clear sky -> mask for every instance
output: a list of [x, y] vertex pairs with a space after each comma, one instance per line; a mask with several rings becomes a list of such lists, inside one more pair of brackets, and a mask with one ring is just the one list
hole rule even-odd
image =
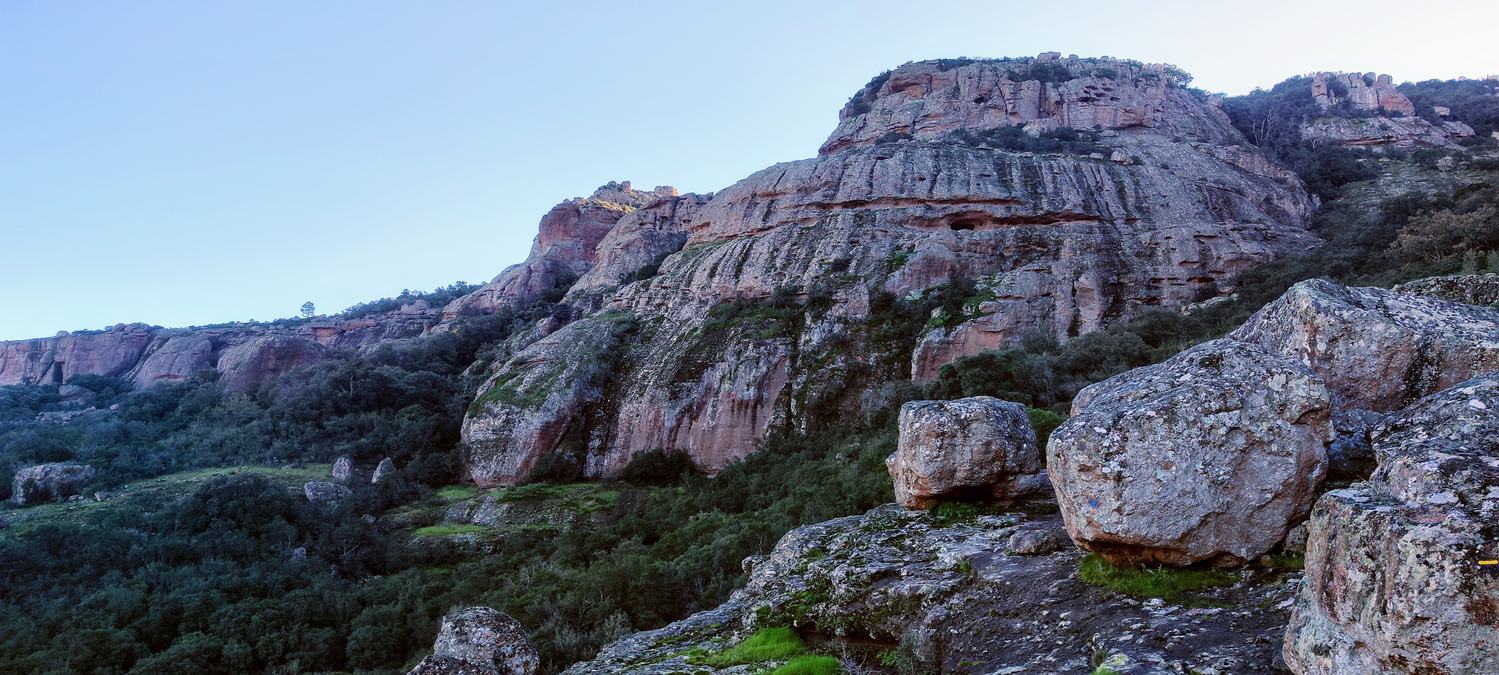
[[363, 300], [464, 280], [482, 282], [526, 255], [539, 216], [555, 203], [615, 179], [703, 192], [719, 189], [767, 165], [813, 155], [845, 100], [874, 74], [910, 60], [962, 56], [1024, 56], [1044, 51], [1174, 62], [1195, 74], [1203, 89], [1239, 93], [1313, 70], [1380, 71], [1402, 80], [1499, 73], [1499, 3], [1491, 2], [995, 2], [885, 1], [626, 2], [126, 1], [0, 0], [0, 340], [134, 321], [173, 326], [292, 316], [307, 299], [329, 313]]

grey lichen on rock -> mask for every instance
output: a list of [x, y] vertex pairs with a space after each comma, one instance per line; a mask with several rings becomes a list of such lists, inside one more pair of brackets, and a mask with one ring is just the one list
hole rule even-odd
[[1301, 361], [1324, 379], [1339, 399], [1339, 405], [1376, 411], [1388, 411], [1482, 373], [1499, 370], [1499, 311], [1458, 302], [1376, 288], [1346, 287], [1324, 279], [1302, 281], [1259, 311], [1228, 337], [1258, 344], [1274, 352]]
[[52, 501], [61, 501], [78, 494], [86, 483], [94, 478], [97, 472], [92, 466], [76, 463], [50, 463], [19, 468], [15, 474], [12, 481], [11, 502], [18, 506], [23, 506]]
[[1492, 672], [1499, 659], [1499, 576], [1493, 572], [1499, 550], [1499, 408], [1499, 377], [1490, 373], [1419, 400], [1391, 417], [1373, 436], [1379, 467], [1369, 481], [1325, 494], [1317, 503], [1309, 524], [1304, 581], [1284, 641], [1284, 659], [1293, 672], [1318, 675], [1415, 672], [1462, 673]]

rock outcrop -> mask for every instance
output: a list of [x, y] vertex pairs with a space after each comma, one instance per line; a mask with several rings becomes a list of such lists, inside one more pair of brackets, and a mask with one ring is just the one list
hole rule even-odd
[[1367, 147], [1377, 149], [1389, 147], [1432, 147], [1457, 148], [1456, 140], [1476, 134], [1470, 126], [1459, 121], [1441, 120], [1435, 124], [1416, 115], [1415, 106], [1405, 95], [1398, 91], [1390, 75], [1322, 72], [1312, 75], [1311, 89], [1314, 100], [1326, 115], [1310, 121], [1303, 126], [1301, 132], [1304, 139], [1320, 144], [1329, 143], [1350, 147]]
[[1049, 437], [1047, 466], [1069, 534], [1078, 545], [1118, 564], [1241, 564], [1273, 550], [1310, 509], [1325, 472], [1331, 402], [1328, 386], [1302, 364], [1253, 345], [1227, 339], [1197, 346], [1158, 365], [1133, 370], [1084, 389], [1074, 400], [1072, 416]]
[[1499, 306], [1499, 274], [1456, 275], [1425, 278], [1397, 285], [1393, 290], [1398, 293], [1426, 296], [1492, 308]]
[[434, 653], [421, 661], [408, 675], [534, 675], [540, 672], [540, 658], [521, 625], [509, 615], [488, 607], [476, 606], [458, 610], [445, 615], [434, 646]]
[[268, 335], [258, 337], [226, 349], [219, 357], [218, 367], [223, 374], [221, 380], [226, 391], [241, 393], [253, 392], [262, 385], [280, 375], [298, 367], [314, 364], [332, 358], [333, 352], [317, 342], [304, 338]]
[[898, 450], [885, 461], [893, 480], [897, 502], [909, 508], [925, 508], [941, 499], [979, 496], [1007, 500], [1015, 497], [1020, 476], [1039, 472], [1043, 465], [1034, 430], [1023, 405], [984, 396], [948, 401], [915, 401], [904, 404], [900, 410]]
[[525, 261], [506, 269], [488, 284], [473, 292], [452, 301], [442, 310], [445, 321], [466, 315], [490, 313], [503, 306], [536, 298], [549, 291], [564, 289], [592, 269], [600, 243], [624, 216], [655, 201], [677, 197], [677, 190], [668, 186], [658, 187], [652, 192], [635, 191], [629, 181], [609, 183], [599, 188], [589, 197], [572, 199], [559, 204], [543, 217], [529, 256]]
[[1386, 412], [1479, 374], [1499, 370], [1499, 312], [1456, 302], [1374, 288], [1346, 287], [1324, 279], [1299, 282], [1275, 301], [1265, 306], [1230, 335], [1231, 339], [1258, 344], [1271, 351], [1300, 361], [1322, 378], [1339, 398], [1339, 406]]
[[[470, 472], [484, 484], [514, 483], [542, 464], [566, 463], [578, 477], [608, 476], [642, 449], [684, 450], [708, 473], [750, 453], [769, 429], [810, 429], [821, 419], [860, 414], [862, 396], [913, 373], [920, 380], [963, 355], [1012, 343], [1031, 330], [1066, 338], [1125, 320], [1149, 308], [1181, 306], [1232, 291], [1232, 278], [1248, 268], [1318, 243], [1302, 226], [1312, 202], [1297, 179], [1246, 144], [1219, 109], [1182, 88], [1172, 68], [1108, 59], [1055, 58], [915, 63], [902, 66], [857, 94], [818, 157], [771, 167], [711, 196], [662, 197], [619, 218], [592, 252], [591, 267], [567, 294], [568, 306], [589, 315], [496, 363], [463, 425]], [[894, 298], [918, 298], [966, 277], [979, 288], [961, 317], [945, 317], [920, 337], [915, 357], [903, 363], [905, 346], [877, 341]], [[608, 373], [564, 364], [622, 316], [637, 328], [612, 350]], [[1085, 130], [1087, 141], [1059, 141], [1061, 128]], [[1027, 151], [1012, 142], [1017, 136], [1054, 144]], [[521, 383], [527, 395], [507, 398], [504, 386]], [[1129, 163], [1108, 161], [1116, 150], [1130, 157]]]
[[11, 502], [19, 507], [52, 501], [60, 501], [80, 493], [84, 485], [95, 477], [97, 471], [91, 466], [73, 463], [49, 463], [25, 467], [18, 470], [13, 478], [11, 496]]
[[349, 496], [353, 493], [348, 487], [329, 481], [310, 481], [304, 484], [304, 497], [311, 502], [321, 504], [332, 504]]
[[1284, 642], [1284, 660], [1293, 672], [1305, 674], [1430, 673], [1491, 673], [1499, 662], [1499, 580], [1490, 561], [1499, 557], [1499, 391], [1499, 376], [1491, 374], [1462, 383], [1418, 401], [1392, 417], [1373, 436], [1380, 467], [1369, 481], [1323, 495], [1312, 513], [1306, 551], [1306, 574]]
[[692, 654], [723, 652], [763, 626], [793, 626], [805, 635], [817, 635], [823, 649], [879, 671], [876, 653], [899, 653], [913, 672], [972, 673], [1088, 673], [1105, 657], [1122, 673], [1230, 672], [1270, 673], [1295, 583], [1257, 572], [1240, 572], [1244, 582], [1207, 599], [1231, 609], [1190, 609], [1177, 604], [1126, 597], [1078, 580], [1079, 551], [1069, 546], [1048, 553], [1008, 554], [1005, 547], [1017, 534], [1060, 529], [1055, 516], [983, 515], [970, 522], [939, 524], [930, 513], [889, 505], [861, 514], [798, 528], [786, 534], [768, 555], [745, 560], [749, 580], [722, 605], [659, 629], [631, 635], [605, 647], [594, 660], [570, 666], [569, 674], [724, 673], [759, 672], [773, 663], [718, 670], [693, 659]]

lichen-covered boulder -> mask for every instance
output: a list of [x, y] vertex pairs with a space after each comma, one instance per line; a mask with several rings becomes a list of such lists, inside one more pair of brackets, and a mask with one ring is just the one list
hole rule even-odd
[[314, 503], [329, 503], [336, 502], [353, 494], [350, 489], [337, 483], [326, 481], [311, 481], [304, 484], [304, 494], [307, 500]]
[[1317, 373], [1348, 406], [1378, 411], [1394, 410], [1414, 400], [1480, 374], [1499, 370], [1499, 312], [1468, 304], [1375, 288], [1347, 287], [1322, 279], [1299, 282], [1275, 301], [1265, 306], [1228, 337], [1261, 345], [1274, 352], [1297, 359]]
[[453, 611], [444, 617], [434, 648], [434, 653], [421, 661], [408, 675], [532, 675], [540, 671], [540, 657], [519, 622], [502, 612], [488, 607], [476, 606]]
[[1255, 559], [1278, 545], [1290, 527], [1307, 515], [1324, 475], [1329, 430], [1330, 394], [1321, 380], [1302, 365], [1253, 345], [1227, 340], [1205, 343], [1154, 366], [1136, 369], [1084, 389], [1074, 400], [1073, 416], [1051, 435], [1048, 447], [1048, 469], [1068, 533], [1081, 548], [1096, 552], [1117, 564], [1158, 563], [1185, 565], [1195, 563], [1233, 564]]
[[924, 508], [945, 497], [990, 496], [1007, 500], [1016, 496], [1018, 476], [1038, 473], [1043, 467], [1035, 433], [1024, 406], [987, 396], [980, 396], [948, 401], [914, 401], [903, 404], [899, 417], [900, 436], [897, 451], [887, 458], [886, 465], [892, 477], [897, 501], [910, 508]]
[[1490, 373], [1415, 402], [1376, 430], [1373, 440], [1379, 466], [1369, 481], [1328, 493], [1317, 502], [1309, 522], [1304, 581], [1285, 637], [1283, 657], [1295, 673], [1330, 675], [1385, 673], [1493, 673], [1499, 665], [1499, 572], [1480, 561], [1499, 558], [1499, 377]]
[[61, 501], [78, 494], [83, 486], [96, 475], [96, 470], [88, 465], [72, 463], [50, 463], [25, 467], [17, 471], [13, 479], [11, 501], [16, 505], [21, 506], [50, 501]]
[[1394, 292], [1426, 296], [1487, 307], [1499, 306], [1499, 274], [1456, 275], [1424, 278], [1400, 284], [1394, 287]]

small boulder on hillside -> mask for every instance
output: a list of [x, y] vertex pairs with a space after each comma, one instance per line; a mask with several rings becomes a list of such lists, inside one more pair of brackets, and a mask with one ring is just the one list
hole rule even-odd
[[1300, 282], [1252, 316], [1246, 323], [1228, 336], [1232, 339], [1258, 344], [1273, 352], [1298, 360], [1322, 378], [1347, 407], [1385, 412], [1482, 373], [1499, 370], [1499, 311], [1457, 302], [1375, 288], [1345, 287], [1330, 281], [1319, 279]]
[[20, 468], [15, 474], [12, 485], [11, 501], [16, 505], [21, 506], [53, 501], [61, 501], [78, 494], [84, 485], [96, 475], [96, 470], [88, 465], [73, 463], [50, 463]]
[[454, 611], [444, 617], [434, 648], [434, 653], [421, 661], [408, 675], [532, 675], [540, 671], [540, 657], [519, 622], [503, 612], [487, 607], [475, 606]]
[[1317, 502], [1307, 529], [1304, 577], [1285, 638], [1283, 655], [1289, 669], [1299, 674], [1348, 675], [1371, 673], [1493, 673], [1499, 658], [1499, 565], [1480, 561], [1499, 559], [1499, 402], [1499, 375], [1490, 373], [1416, 402], [1381, 426], [1372, 437], [1379, 466], [1369, 481], [1324, 494]]
[[1051, 435], [1048, 447], [1048, 468], [1068, 533], [1080, 548], [1098, 553], [1115, 564], [1159, 563], [1185, 565], [1201, 562], [1235, 564], [1253, 560], [1277, 546], [1291, 526], [1306, 516], [1324, 475], [1329, 430], [1330, 394], [1321, 380], [1303, 365], [1251, 345], [1226, 339], [1202, 344], [1157, 365], [1133, 370], [1083, 389], [1074, 400], [1073, 416]]
[[327, 481], [311, 481], [304, 484], [304, 493], [308, 501], [315, 503], [330, 503], [335, 502], [351, 495], [353, 491], [342, 485]]
[[331, 480], [336, 483], [348, 485], [354, 478], [354, 467], [352, 459], [346, 456], [340, 456], [334, 461], [331, 471]]
[[388, 457], [381, 460], [371, 476], [370, 484], [377, 484], [394, 474], [395, 470], [395, 466], [391, 458]]
[[899, 418], [899, 448], [885, 462], [892, 477], [897, 501], [908, 508], [926, 508], [939, 499], [950, 497], [990, 496], [1009, 500], [1016, 496], [1019, 476], [1038, 473], [1043, 467], [1035, 435], [1024, 406], [991, 397], [980, 396], [948, 401], [913, 401], [902, 405]]

